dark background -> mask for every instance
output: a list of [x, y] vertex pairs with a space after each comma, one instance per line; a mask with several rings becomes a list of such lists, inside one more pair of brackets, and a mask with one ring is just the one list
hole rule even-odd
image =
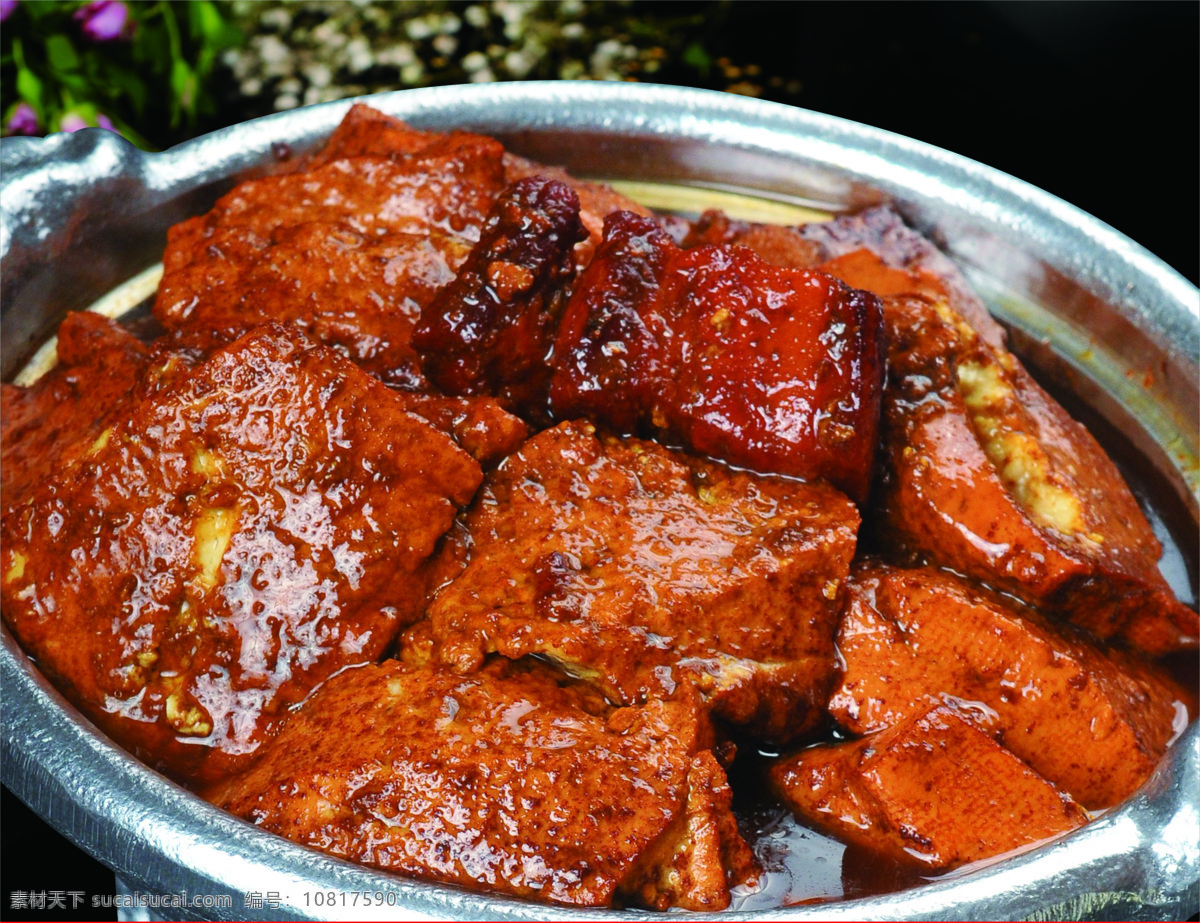
[[[1085, 210], [1138, 241], [1196, 283], [1200, 276], [1200, 235], [1196, 209], [1200, 191], [1200, 86], [1198, 62], [1200, 3], [1092, 2], [888, 4], [760, 3], [743, 1], [725, 8], [710, 24], [709, 47], [716, 53], [801, 83], [786, 101], [913, 137], [975, 159], [1042, 188]], [[112, 874], [57, 835], [5, 789], [0, 861], [5, 874], [0, 917], [13, 918], [115, 919], [115, 911], [21, 912], [8, 907], [12, 890], [85, 890], [90, 895], [113, 893]]]

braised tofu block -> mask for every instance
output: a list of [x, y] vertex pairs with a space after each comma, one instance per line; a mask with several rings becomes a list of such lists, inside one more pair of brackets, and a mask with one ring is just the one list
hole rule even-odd
[[404, 154], [349, 156], [320, 163], [308, 171], [266, 177], [240, 184], [208, 213], [171, 228], [164, 258], [164, 275], [153, 311], [167, 329], [230, 327], [244, 329], [259, 323], [286, 322], [337, 348], [384, 382], [416, 390], [425, 383], [409, 340], [420, 311], [440, 288], [450, 281], [476, 241], [489, 208], [504, 187], [502, 148], [495, 140], [473, 135], [426, 135], [427, 144]]
[[521, 419], [508, 412], [494, 399], [483, 397], [458, 397], [416, 392], [396, 391], [396, 395], [406, 409], [451, 437], [483, 466], [491, 466], [511, 454], [529, 436], [529, 426]]
[[423, 310], [411, 342], [422, 357], [422, 367], [429, 380], [449, 394], [493, 394], [512, 406], [545, 403], [550, 374], [549, 360], [558, 321], [575, 277], [574, 246], [587, 235], [579, 219], [579, 199], [573, 190], [565, 184], [535, 176], [520, 180], [505, 191], [491, 211], [477, 243], [451, 283], [442, 289]]
[[1084, 825], [1089, 817], [1083, 809], [980, 730], [947, 707], [938, 706], [908, 718], [889, 729], [851, 743], [813, 747], [777, 762], [771, 769], [772, 783], [782, 799], [800, 818], [852, 844], [865, 847], [900, 863], [920, 865], [931, 871], [944, 871], [1043, 841]]
[[393, 393], [326, 347], [313, 344], [292, 328], [266, 326], [215, 353], [142, 401], [99, 437], [87, 455], [41, 484], [29, 501], [4, 515], [0, 584], [4, 616], [23, 645], [79, 706], [116, 740], [178, 777], [213, 778], [245, 762], [311, 688], [344, 665], [378, 658], [400, 630], [419, 616], [424, 603], [426, 559], [481, 480], [480, 466], [449, 439], [406, 411]]
[[[355, 104], [321, 151], [308, 162], [311, 167], [336, 159], [357, 156], [402, 157], [419, 152], [440, 136], [436, 133], [421, 131], [399, 120], [362, 104]], [[560, 167], [543, 164], [505, 151], [503, 158], [505, 184], [511, 184], [530, 177], [543, 177], [569, 186], [577, 195], [580, 202], [580, 216], [588, 236], [575, 247], [576, 264], [580, 268], [586, 266], [601, 239], [604, 219], [610, 213], [623, 210], [650, 216], [650, 211], [604, 184], [579, 180]], [[471, 138], [464, 132], [450, 132], [448, 138]]]
[[112, 416], [134, 390], [148, 362], [148, 348], [118, 324], [94, 312], [69, 313], [60, 326], [57, 345], [58, 363], [31, 386], [0, 385], [0, 464], [4, 472], [0, 484], [0, 507], [5, 509], [28, 498], [36, 485], [87, 451], [110, 423]]
[[1154, 665], [1117, 650], [1099, 651], [1064, 625], [1055, 625], [1034, 611], [973, 589], [958, 577], [928, 568], [900, 570], [870, 561], [858, 567], [850, 582], [837, 645], [845, 666], [828, 708], [837, 722], [855, 734], [868, 734], [895, 726], [941, 701], [978, 703], [1006, 748], [1089, 809], [1108, 807], [1128, 797], [1148, 778], [1169, 744], [1196, 711], [1195, 697]]
[[812, 223], [797, 229], [800, 236], [819, 248], [820, 268], [854, 287], [870, 291], [880, 296], [917, 294], [948, 305], [952, 311], [964, 319], [986, 344], [1001, 350], [1007, 340], [1004, 330], [992, 317], [954, 262], [922, 235], [908, 227], [893, 207], [884, 205], [826, 222]]
[[254, 766], [204, 793], [210, 801], [274, 833], [334, 855], [384, 869], [472, 888], [565, 904], [600, 907], [620, 898], [660, 909], [719, 910], [729, 904], [729, 887], [753, 878], [753, 859], [737, 831], [725, 775], [707, 747], [707, 728], [693, 697], [614, 710], [592, 691], [539, 666], [496, 662], [465, 678], [439, 667], [413, 668], [393, 661], [341, 672], [304, 703]]
[[1064, 617], [1101, 638], [1118, 638], [1151, 654], [1196, 647], [1200, 629], [1196, 613], [1177, 602], [1157, 566], [1162, 548], [1119, 472], [1092, 436], [1037, 385], [1011, 353], [990, 346], [943, 303], [912, 297], [885, 300], [885, 317], [889, 335], [889, 380], [884, 401], [884, 448], [879, 530], [887, 543], [913, 557], [952, 568]]
[[878, 434], [878, 417], [884, 372], [881, 310], [876, 297], [852, 290], [826, 275], [770, 266], [743, 248], [712, 246], [683, 251], [651, 220], [619, 212], [606, 220], [605, 241], [579, 280], [560, 324], [550, 402], [557, 417], [587, 416], [625, 433], [649, 430], [694, 450], [757, 471], [807, 478], [825, 478], [861, 502], [868, 492]]
[[438, 144], [472, 143], [480, 137], [463, 132], [438, 133], [419, 130], [394, 117], [361, 103], [355, 103], [321, 149], [301, 163], [302, 168], [310, 169], [341, 159], [365, 156], [402, 159], [414, 154], [419, 154]]
[[566, 423], [537, 435], [490, 473], [465, 519], [470, 551], [466, 572], [440, 591], [428, 610], [439, 659], [463, 673], [475, 670], [493, 651], [513, 659], [536, 654], [599, 687], [612, 702], [634, 704], [669, 695], [685, 681], [699, 687], [717, 716], [766, 737], [786, 741], [819, 723], [833, 673], [833, 642], [841, 590], [855, 546], [858, 517], [852, 502], [828, 486], [734, 472], [645, 442], [601, 436], [587, 423]]

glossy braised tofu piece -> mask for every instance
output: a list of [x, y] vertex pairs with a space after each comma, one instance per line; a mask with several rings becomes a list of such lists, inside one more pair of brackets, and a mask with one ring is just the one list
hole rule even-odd
[[743, 248], [712, 246], [682, 251], [655, 222], [625, 212], [607, 218], [604, 244], [579, 280], [559, 326], [550, 404], [558, 419], [584, 415], [624, 433], [651, 431], [692, 450], [761, 472], [829, 480], [860, 502], [867, 496], [878, 437], [878, 418], [884, 371], [882, 321], [878, 300], [819, 273], [773, 267]]
[[633, 704], [671, 695], [684, 681], [699, 687], [717, 716], [767, 738], [785, 741], [812, 729], [821, 719], [833, 671], [833, 641], [842, 586], [854, 551], [858, 516], [852, 502], [828, 486], [734, 472], [648, 443], [598, 435], [589, 423], [566, 423], [535, 436], [489, 475], [465, 518], [470, 558], [464, 573], [440, 591], [428, 610], [438, 658], [462, 672], [474, 671], [494, 651], [512, 659], [539, 654], [598, 687], [614, 702]]
[[508, 412], [495, 399], [484, 397], [461, 397], [402, 391], [396, 391], [396, 396], [408, 411], [423, 419], [452, 438], [484, 467], [492, 466], [511, 454], [529, 435], [529, 426], [521, 419]]
[[448, 141], [453, 144], [461, 141], [471, 145], [480, 137], [465, 132], [455, 131], [444, 133], [419, 130], [401, 120], [361, 103], [354, 103], [320, 151], [298, 162], [301, 169], [312, 169], [340, 159], [367, 156], [403, 160], [412, 155], [422, 153], [434, 145]]
[[[402, 157], [419, 151], [437, 137], [436, 133], [420, 131], [395, 118], [361, 104], [355, 104], [323, 149], [308, 162], [315, 166], [333, 159], [356, 156]], [[586, 266], [601, 239], [605, 216], [616, 211], [627, 211], [650, 216], [650, 211], [605, 184], [579, 180], [560, 167], [540, 163], [505, 151], [503, 158], [505, 184], [511, 184], [530, 177], [543, 177], [569, 186], [578, 196], [580, 203], [580, 215], [588, 236], [575, 247], [576, 264], [580, 268]]]
[[854, 742], [814, 747], [778, 761], [770, 769], [774, 789], [799, 818], [851, 844], [865, 847], [894, 861], [939, 872], [1025, 847], [1083, 826], [1088, 820], [1087, 812], [983, 732], [945, 706], [937, 706], [903, 720], [893, 727]]
[[870, 561], [857, 567], [847, 586], [847, 601], [837, 642], [844, 666], [828, 707], [836, 722], [856, 734], [870, 734], [899, 724], [939, 702], [973, 703], [1002, 745], [1090, 810], [1111, 806], [1128, 797], [1148, 778], [1170, 742], [1196, 712], [1195, 697], [1156, 666], [1118, 650], [1099, 651], [1067, 626], [1056, 625], [1033, 611], [977, 591], [955, 576], [929, 568], [903, 570]]
[[1200, 631], [1197, 614], [1176, 601], [1157, 566], [1162, 548], [1121, 476], [1095, 439], [1047, 395], [1008, 351], [992, 348], [944, 304], [911, 297], [885, 299], [885, 320], [889, 333], [889, 380], [884, 401], [884, 447], [879, 530], [887, 542], [917, 558], [952, 568], [1065, 617], [1101, 638], [1118, 638], [1153, 655], [1196, 646]]
[[0, 465], [4, 471], [0, 483], [0, 507], [5, 509], [28, 498], [35, 486], [88, 450], [138, 384], [149, 360], [147, 348], [117, 323], [93, 312], [74, 312], [67, 315], [59, 328], [57, 347], [58, 363], [29, 388], [3, 383], [0, 387]]
[[344, 665], [376, 658], [424, 606], [424, 563], [482, 478], [478, 464], [449, 439], [409, 413], [390, 391], [326, 347], [313, 344], [291, 328], [268, 325], [226, 347], [141, 402], [96, 441], [89, 454], [42, 484], [29, 502], [4, 516], [1, 581], [4, 616], [23, 645], [79, 706], [116, 740], [178, 777], [214, 778], [244, 763], [313, 686]]
[[496, 662], [467, 677], [436, 667], [414, 668], [392, 661], [341, 672], [304, 703], [252, 768], [204, 792], [208, 800], [272, 832], [338, 856], [384, 869], [472, 888], [562, 904], [601, 907], [620, 899], [659, 909], [720, 910], [729, 904], [729, 887], [754, 878], [753, 859], [736, 826], [724, 773], [708, 748], [708, 730], [693, 697], [613, 710], [599, 695], [540, 666]]
[[456, 275], [423, 310], [411, 342], [421, 356], [422, 368], [429, 380], [449, 394], [494, 394], [510, 406], [534, 405], [544, 407], [551, 371], [549, 362], [559, 318], [575, 278], [574, 245], [587, 235], [579, 218], [579, 201], [575, 191], [562, 183], [535, 176], [517, 181], [503, 193], [489, 214], [479, 240]]
[[247, 181], [222, 198], [210, 212], [171, 228], [164, 258], [165, 272], [154, 307], [155, 315], [167, 329], [229, 327], [243, 330], [260, 322], [294, 323], [311, 336], [335, 346], [368, 371], [388, 383], [414, 390], [425, 384], [409, 340], [420, 311], [440, 287], [448, 283], [478, 238], [485, 215], [505, 185], [501, 144], [483, 136], [425, 134], [423, 146], [387, 157], [365, 154], [318, 161], [312, 169]]
[[688, 248], [708, 243], [732, 243], [752, 249], [768, 263], [795, 268], [816, 268], [835, 276], [850, 286], [882, 296], [916, 293], [946, 304], [963, 317], [989, 345], [1002, 348], [1007, 338], [1002, 328], [992, 317], [955, 264], [930, 241], [907, 226], [892, 206], [882, 205], [827, 221], [792, 227], [755, 224], [732, 220], [719, 212], [708, 212], [692, 227], [683, 244]]

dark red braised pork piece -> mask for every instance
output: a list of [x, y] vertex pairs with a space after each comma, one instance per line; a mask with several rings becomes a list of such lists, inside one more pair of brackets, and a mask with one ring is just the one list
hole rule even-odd
[[408, 412], [395, 394], [326, 347], [315, 345], [293, 329], [268, 325], [216, 352], [192, 369], [177, 373], [107, 429], [88, 454], [44, 480], [27, 502], [4, 515], [0, 575], [4, 617], [21, 642], [73, 700], [114, 739], [178, 777], [214, 779], [245, 763], [314, 686], [344, 665], [376, 659], [424, 607], [426, 559], [481, 480], [480, 466], [448, 438]]
[[917, 294], [946, 303], [967, 321], [989, 345], [1002, 348], [1006, 339], [1003, 328], [994, 320], [954, 262], [922, 235], [908, 226], [891, 206], [883, 205], [826, 221], [795, 227], [755, 224], [733, 220], [719, 212], [708, 212], [697, 222], [683, 243], [688, 248], [710, 243], [736, 244], [753, 250], [769, 263], [790, 268], [821, 269], [855, 288], [881, 296]]
[[327, 682], [295, 715], [252, 767], [205, 792], [207, 799], [267, 830], [331, 854], [384, 869], [477, 889], [568, 905], [604, 908], [618, 898], [658, 909], [721, 910], [730, 903], [729, 887], [754, 880], [754, 861], [730, 810], [731, 792], [711, 750], [711, 733], [692, 697], [615, 710], [588, 687], [570, 683], [544, 666], [497, 661], [466, 677], [441, 668], [405, 666], [394, 661], [345, 671]]
[[617, 213], [607, 218], [604, 242], [580, 279], [564, 314], [556, 343], [550, 408], [559, 419], [583, 415], [623, 432], [649, 431], [699, 452], [754, 470], [805, 478], [825, 478], [861, 502], [868, 492], [876, 447], [884, 365], [881, 310], [876, 297], [852, 290], [822, 273], [773, 267], [743, 248], [711, 246], [682, 251], [655, 222], [629, 213]]
[[[319, 155], [308, 170], [247, 181], [218, 201], [212, 211], [171, 228], [164, 258], [164, 274], [153, 312], [167, 329], [247, 328], [259, 323], [282, 322], [297, 325], [309, 335], [337, 347], [366, 370], [390, 384], [417, 390], [426, 384], [408, 340], [421, 310], [452, 277], [475, 243], [488, 210], [505, 186], [502, 146], [494, 139], [463, 133], [425, 133], [357, 116], [346, 137], [335, 134], [328, 157]], [[370, 144], [371, 132], [390, 131], [385, 157]], [[393, 137], [399, 133], [408, 140], [404, 149]]]
[[771, 769], [772, 783], [782, 799], [803, 821], [897, 862], [939, 872], [1031, 845], [1083, 826], [1088, 820], [1087, 812], [953, 710], [939, 705], [859, 741], [810, 748], [777, 762]]
[[579, 217], [579, 199], [573, 190], [562, 183], [535, 176], [515, 182], [493, 206], [477, 243], [455, 277], [423, 310], [412, 338], [412, 345], [422, 356], [422, 368], [429, 380], [448, 394], [492, 394], [511, 406], [544, 404], [550, 376], [549, 361], [559, 317], [575, 277], [574, 246], [587, 236]]
[[149, 349], [117, 323], [92, 312], [72, 312], [63, 320], [57, 335], [57, 364], [28, 388], [5, 383], [0, 386], [0, 465], [4, 471], [0, 484], [0, 506], [5, 509], [26, 499], [37, 484], [93, 448], [140, 380], [149, 362]]
[[566, 423], [538, 434], [491, 473], [464, 519], [469, 555], [465, 572], [439, 592], [429, 608], [429, 626], [440, 661], [469, 674], [492, 652], [514, 659], [536, 654], [600, 688], [610, 700], [631, 705], [669, 696], [685, 682], [699, 687], [715, 715], [769, 739], [790, 740], [819, 725], [834, 671], [834, 640], [842, 585], [854, 553], [858, 514], [852, 502], [827, 485], [740, 473], [645, 442], [600, 435], [590, 423]]
[[578, 195], [580, 203], [580, 218], [588, 235], [575, 249], [576, 266], [581, 270], [589, 264], [602, 239], [605, 218], [614, 212], [625, 211], [653, 218], [663, 223], [663, 217], [655, 215], [648, 209], [602, 183], [579, 180], [561, 168], [532, 161], [507, 152], [504, 157], [505, 171], [508, 181], [512, 182], [532, 176], [541, 176], [570, 186]]
[[1011, 600], [984, 593], [955, 576], [929, 568], [902, 570], [871, 561], [859, 564], [849, 581], [838, 644], [844, 666], [828, 707], [838, 724], [855, 734], [871, 734], [899, 724], [942, 702], [972, 704], [979, 723], [1025, 763], [1089, 809], [1108, 807], [1126, 799], [1149, 777], [1169, 744], [1196, 712], [1195, 693], [1185, 690], [1160, 667], [1120, 650], [1099, 650], [1077, 632]]

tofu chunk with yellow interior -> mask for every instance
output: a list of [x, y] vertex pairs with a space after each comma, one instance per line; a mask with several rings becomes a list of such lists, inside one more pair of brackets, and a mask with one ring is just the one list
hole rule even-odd
[[477, 669], [489, 653], [514, 659], [537, 654], [599, 687], [614, 703], [635, 704], [672, 694], [683, 682], [696, 684], [717, 716], [767, 738], [787, 741], [819, 724], [834, 671], [833, 640], [844, 581], [854, 552], [859, 515], [850, 500], [829, 486], [737, 472], [651, 443], [600, 434], [590, 423], [565, 423], [537, 435], [490, 473], [464, 520], [470, 551], [465, 573], [441, 589], [428, 609], [437, 658], [464, 673]]
[[889, 334], [889, 382], [885, 392], [879, 532], [917, 559], [951, 568], [1064, 617], [1101, 638], [1116, 638], [1153, 655], [1196, 647], [1200, 634], [1197, 613], [1178, 602], [1158, 568], [1162, 547], [1118, 470], [1092, 436], [1044, 392], [1010, 353], [990, 345], [944, 303], [912, 296], [885, 299], [885, 321]]
[[968, 721], [942, 705], [906, 718], [893, 727], [857, 741], [810, 748], [776, 762], [770, 770], [774, 789], [801, 820], [892, 860], [932, 871], [945, 871], [1037, 843], [1083, 826], [1089, 817], [1082, 808]]
[[846, 605], [837, 643], [845, 666], [830, 701], [829, 711], [840, 725], [855, 734], [871, 734], [902, 723], [939, 702], [975, 702], [1001, 744], [1088, 809], [1106, 808], [1127, 798], [1150, 776], [1169, 743], [1196, 712], [1195, 696], [1157, 666], [1120, 650], [1099, 650], [1067, 625], [1053, 622], [1016, 602], [977, 590], [958, 577], [929, 568], [902, 570], [870, 561], [858, 565], [848, 584]]
[[754, 880], [754, 861], [737, 830], [724, 773], [709, 748], [711, 731], [693, 694], [636, 708], [612, 709], [596, 691], [536, 663], [511, 663], [498, 658], [466, 677], [434, 665], [410, 666], [393, 661], [342, 671], [305, 702], [253, 766], [203, 792], [213, 803], [293, 841], [378, 868], [472, 888], [562, 904], [602, 908], [616, 900], [662, 909], [720, 910], [730, 903], [729, 887]]
[[408, 413], [392, 392], [328, 348], [314, 344], [293, 328], [262, 327], [179, 374], [128, 411], [83, 457], [42, 483], [29, 502], [5, 514], [0, 572], [4, 616], [20, 641], [76, 704], [115, 740], [179, 778], [212, 778], [243, 764], [313, 686], [344, 665], [378, 658], [400, 630], [420, 615], [425, 589], [424, 563], [483, 477], [478, 464], [444, 435]]

